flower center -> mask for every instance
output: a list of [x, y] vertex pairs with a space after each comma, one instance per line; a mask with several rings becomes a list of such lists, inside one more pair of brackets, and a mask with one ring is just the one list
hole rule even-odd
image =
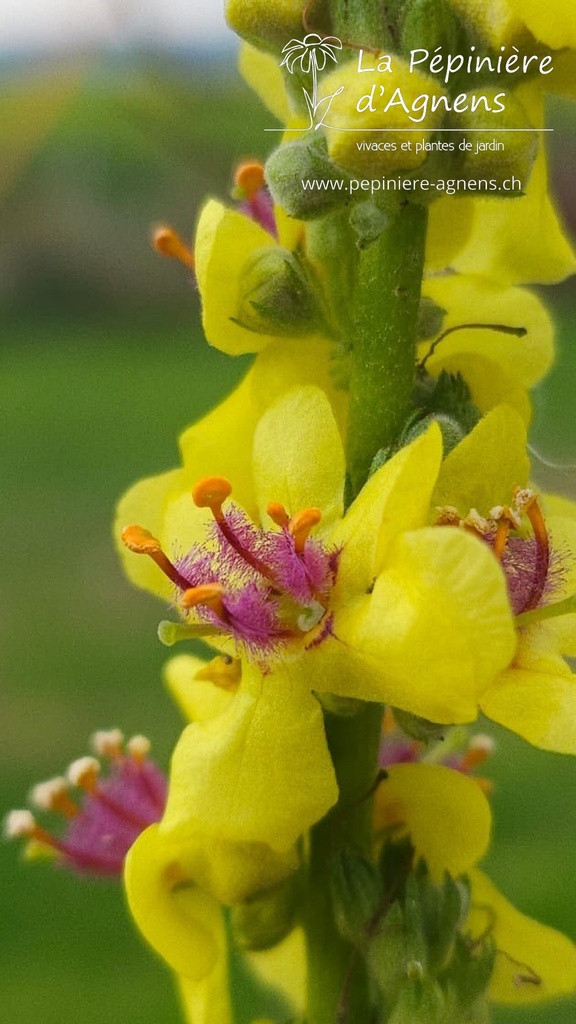
[[338, 552], [329, 550], [309, 535], [322, 519], [320, 510], [313, 507], [304, 508], [291, 516], [281, 504], [274, 502], [268, 505], [267, 513], [276, 528], [268, 530], [256, 526], [239, 506], [228, 503], [233, 487], [224, 477], [211, 477], [200, 480], [191, 493], [196, 507], [210, 509], [213, 519], [204, 544], [196, 546], [172, 564], [154, 536], [136, 525], [122, 530], [122, 540], [133, 552], [150, 556], [175, 586], [183, 613], [206, 625], [209, 632], [228, 635], [257, 657], [266, 658], [285, 650], [291, 642], [304, 642], [305, 646], [318, 643], [330, 630], [329, 598], [338, 570]]
[[[121, 876], [125, 854], [143, 830], [162, 817], [166, 800], [167, 784], [164, 775], [148, 757], [150, 744], [146, 737], [134, 736], [126, 743], [118, 730], [96, 732], [92, 739], [93, 748], [98, 757], [86, 756], [75, 761], [67, 769], [66, 776], [52, 778], [35, 786], [30, 797], [32, 804], [41, 810], [55, 813], [66, 819], [67, 827], [62, 835], [56, 835], [44, 828], [28, 810], [14, 810], [6, 817], [5, 828], [7, 836], [27, 838], [40, 851], [53, 854], [64, 865], [83, 873]], [[102, 760], [108, 767], [107, 775], [102, 777]]]
[[[512, 505], [496, 506], [490, 510], [487, 517], [482, 516], [473, 508], [465, 518], [461, 518], [457, 509], [447, 505], [440, 509], [437, 525], [458, 526], [476, 535], [491, 546], [495, 556], [501, 564], [506, 577], [511, 605], [516, 616], [534, 609], [544, 602], [562, 574], [561, 557], [551, 549], [547, 528], [535, 492], [528, 488], [516, 488]], [[532, 536], [517, 535], [523, 526], [524, 519], [528, 520], [532, 530]]]

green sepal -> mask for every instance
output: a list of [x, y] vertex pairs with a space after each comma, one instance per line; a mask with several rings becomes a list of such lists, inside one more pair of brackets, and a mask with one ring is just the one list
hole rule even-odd
[[356, 237], [356, 244], [359, 250], [365, 249], [379, 238], [390, 222], [389, 215], [372, 200], [368, 200], [354, 205], [350, 213], [350, 225]]
[[318, 326], [320, 319], [319, 308], [309, 275], [301, 259], [295, 254], [279, 246], [270, 246], [257, 251], [245, 262], [240, 282], [240, 298], [236, 322], [255, 333], [274, 334], [279, 336], [310, 333]]
[[447, 1007], [445, 995], [439, 984], [430, 978], [425, 977], [420, 980], [416, 979], [405, 984], [402, 989], [391, 1014], [388, 1018], [387, 1024], [446, 1024], [447, 1016]]
[[443, 740], [447, 732], [451, 727], [447, 724], [442, 724], [430, 722], [426, 719], [400, 709], [394, 708], [394, 717], [398, 725], [406, 734], [412, 738], [426, 743], [434, 741], [435, 742]]
[[345, 847], [333, 856], [330, 862], [330, 879], [335, 919], [341, 935], [357, 946], [362, 947], [367, 941], [371, 926], [383, 902], [384, 894], [382, 882], [376, 866], [351, 847]]

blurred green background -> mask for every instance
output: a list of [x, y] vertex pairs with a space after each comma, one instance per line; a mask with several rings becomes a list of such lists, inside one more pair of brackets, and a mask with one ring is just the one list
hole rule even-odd
[[[197, 298], [183, 268], [158, 258], [147, 245], [148, 225], [163, 219], [190, 235], [198, 202], [207, 194], [227, 196], [231, 166], [241, 157], [264, 154], [266, 116], [226, 60], [135, 53], [3, 69], [2, 124], [8, 138], [0, 181], [3, 232], [0, 244], [2, 334], [0, 383], [2, 515], [2, 677], [0, 810], [23, 805], [32, 783], [62, 771], [69, 761], [87, 751], [87, 738], [94, 729], [114, 727], [150, 735], [159, 761], [165, 764], [181, 724], [158, 680], [166, 653], [154, 636], [162, 606], [131, 589], [121, 574], [111, 543], [110, 523], [116, 498], [134, 479], [168, 468], [177, 461], [176, 437], [184, 425], [205, 411], [236, 382], [248, 363], [211, 351], [200, 336]], [[175, 1024], [179, 1017], [167, 973], [135, 936], [118, 886], [77, 879], [47, 865], [20, 864], [17, 845], [0, 846], [0, 1022], [15, 1024]], [[518, 907], [576, 937], [576, 761], [543, 754], [502, 733], [490, 772], [495, 781], [495, 846], [485, 866]], [[538, 392], [533, 441], [546, 460], [576, 463], [576, 354], [572, 340], [576, 299], [570, 283], [545, 292], [558, 321], [559, 355], [555, 371]], [[556, 103], [552, 172], [568, 218], [575, 218], [568, 171], [576, 147], [571, 110]], [[570, 1024], [576, 1019], [575, 1001], [530, 1012], [495, 1012], [497, 1023]], [[573, 472], [556, 477], [573, 489]]]

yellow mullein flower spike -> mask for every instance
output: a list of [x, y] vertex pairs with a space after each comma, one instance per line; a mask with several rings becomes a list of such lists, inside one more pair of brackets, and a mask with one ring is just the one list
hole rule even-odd
[[490, 1001], [505, 1004], [530, 1004], [573, 993], [576, 987], [576, 946], [565, 936], [551, 928], [531, 919], [513, 907], [482, 872], [475, 870], [469, 875], [472, 885], [471, 898], [472, 904], [467, 926], [473, 938], [488, 935], [493, 938], [497, 950], [495, 966], [488, 993]]
[[[210, 829], [230, 840], [261, 842], [285, 849], [336, 801], [337, 791], [320, 706], [311, 691], [391, 704], [439, 722], [474, 720], [481, 692], [513, 658], [516, 641], [504, 578], [490, 548], [468, 533], [427, 527], [430, 500], [441, 465], [442, 445], [436, 424], [377, 471], [342, 519], [344, 463], [340, 436], [327, 397], [315, 387], [294, 388], [263, 413], [255, 432], [251, 476], [255, 493], [248, 506], [264, 510], [252, 521], [234, 503], [221, 505], [233, 484], [213, 477], [194, 490], [203, 504], [215, 501], [213, 589], [193, 586], [196, 563], [206, 577], [210, 549], [196, 545], [188, 554], [173, 535], [170, 548], [183, 552], [174, 570], [189, 577], [180, 588], [196, 622], [198, 601], [212, 602], [197, 620], [211, 630], [212, 645], [243, 662], [240, 687], [222, 714], [187, 727], [173, 759], [169, 802], [163, 828], [178, 838]], [[237, 555], [247, 568], [238, 576]], [[196, 511], [188, 498], [190, 519], [196, 520]], [[220, 536], [229, 538], [219, 555]], [[230, 544], [236, 553], [230, 562]]]
[[387, 778], [379, 785], [375, 802], [375, 829], [377, 834], [391, 831], [393, 836], [409, 834], [417, 857], [425, 858], [433, 881], [441, 883], [446, 870], [455, 877], [467, 872], [486, 852], [489, 844], [491, 824], [490, 806], [477, 781], [448, 767], [419, 763], [396, 764], [387, 768]]

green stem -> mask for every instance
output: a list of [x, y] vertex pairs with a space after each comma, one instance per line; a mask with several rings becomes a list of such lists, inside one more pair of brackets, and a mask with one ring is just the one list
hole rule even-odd
[[304, 921], [308, 951], [309, 970], [307, 1024], [370, 1024], [370, 1006], [365, 968], [351, 944], [340, 937], [333, 917], [329, 872], [331, 858], [337, 850], [349, 845], [369, 856], [371, 851], [373, 799], [371, 791], [377, 774], [377, 759], [381, 728], [382, 709], [380, 705], [368, 704], [357, 714], [349, 717], [326, 716], [327, 738], [339, 785], [340, 795], [338, 803], [327, 816], [312, 829], [310, 847], [309, 884]]
[[415, 371], [418, 311], [423, 268], [426, 216], [424, 208], [407, 203], [376, 242], [361, 253], [357, 274], [354, 307], [347, 455], [352, 494], [356, 495], [366, 481], [372, 460], [379, 450], [390, 446], [399, 436], [410, 414]]

